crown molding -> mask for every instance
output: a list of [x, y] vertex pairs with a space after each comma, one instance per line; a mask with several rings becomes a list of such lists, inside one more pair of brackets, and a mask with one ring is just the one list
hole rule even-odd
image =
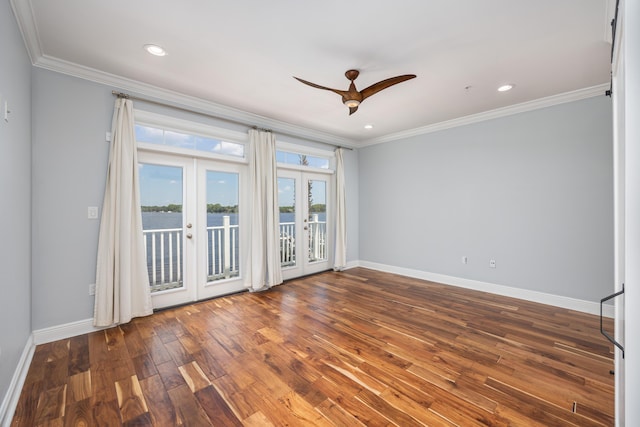
[[315, 142], [319, 142], [335, 146], [354, 147], [356, 143], [349, 139], [295, 125], [219, 104], [199, 98], [187, 95], [105, 72], [41, 54], [33, 64], [34, 66], [116, 88], [120, 91], [130, 92], [134, 95], [152, 98], [168, 103], [206, 113], [224, 120], [245, 123], [249, 126], [255, 126], [271, 129], [275, 132]]
[[[171, 104], [192, 109], [226, 120], [244, 123], [270, 129], [277, 133], [314, 142], [318, 142], [330, 145], [357, 148], [403, 139], [488, 120], [494, 119], [600, 95], [610, 88], [608, 83], [480, 113], [458, 118], [365, 140], [355, 140], [273, 119], [162, 88], [49, 56], [43, 53], [32, 7], [31, 0], [9, 0], [33, 66], [61, 73], [108, 86], [139, 96], [153, 98]], [[605, 7], [609, 13], [615, 4], [615, 0], [606, 0]]]
[[10, 0], [10, 3], [19, 28], [26, 46], [28, 54], [33, 65], [42, 55], [41, 44], [37, 28], [33, 11], [30, 0]]
[[390, 134], [380, 137], [362, 141], [361, 147], [379, 144], [417, 136], [457, 127], [489, 120], [495, 119], [557, 105], [602, 95], [609, 89], [609, 84], [603, 84], [595, 86], [577, 90], [505, 107], [441, 122], [421, 127]]
[[41, 54], [34, 66], [110, 86], [137, 95], [153, 98], [206, 113], [224, 119], [271, 129], [278, 133], [317, 142], [353, 148], [359, 148], [408, 138], [452, 128], [494, 119], [602, 95], [609, 89], [609, 84], [604, 84], [526, 102], [433, 124], [386, 135], [368, 140], [356, 141], [265, 117], [198, 98], [101, 71]]

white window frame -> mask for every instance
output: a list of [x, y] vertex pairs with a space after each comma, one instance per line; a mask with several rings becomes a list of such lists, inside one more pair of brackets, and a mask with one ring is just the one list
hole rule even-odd
[[218, 160], [228, 162], [248, 164], [248, 160], [249, 138], [247, 133], [240, 132], [204, 124], [188, 120], [181, 119], [141, 110], [134, 110], [134, 119], [136, 124], [149, 126], [168, 131], [191, 134], [215, 139], [228, 142], [240, 144], [244, 146], [244, 157], [233, 156], [177, 147], [150, 143], [138, 142], [137, 146], [139, 150], [159, 152], [184, 156], [207, 159]]
[[282, 163], [278, 163], [277, 166], [279, 169], [283, 169], [305, 171], [324, 174], [334, 174], [335, 170], [335, 152], [332, 150], [325, 150], [286, 142], [276, 141], [276, 150], [302, 155], [308, 155], [317, 157], [328, 158], [329, 160], [329, 168], [318, 168], [296, 164]]

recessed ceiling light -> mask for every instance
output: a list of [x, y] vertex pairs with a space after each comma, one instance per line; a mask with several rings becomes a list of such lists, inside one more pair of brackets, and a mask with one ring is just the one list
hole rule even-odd
[[510, 90], [514, 88], [516, 86], [512, 84], [507, 84], [500, 86], [497, 90], [500, 92], [505, 92]]
[[145, 46], [144, 44], [144, 49], [149, 53], [156, 56], [163, 56], [167, 55], [166, 51], [160, 46], [152, 44], [146, 44]]
[[364, 124], [364, 129], [369, 130], [373, 129], [374, 126], [371, 124], [366, 124], [365, 126]]

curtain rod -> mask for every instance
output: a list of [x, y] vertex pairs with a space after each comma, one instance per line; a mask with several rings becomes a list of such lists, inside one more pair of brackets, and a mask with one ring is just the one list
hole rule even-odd
[[[255, 125], [250, 125], [244, 122], [226, 118], [176, 105], [153, 100], [112, 90], [112, 95], [126, 99], [136, 100], [160, 106], [167, 107], [186, 112], [200, 115], [205, 117], [212, 118], [243, 126], [261, 131], [278, 133], [299, 138], [300, 136], [278, 132], [269, 129], [261, 128]], [[337, 145], [325, 142], [310, 140], [310, 141], [334, 147], [352, 151], [352, 148]]]

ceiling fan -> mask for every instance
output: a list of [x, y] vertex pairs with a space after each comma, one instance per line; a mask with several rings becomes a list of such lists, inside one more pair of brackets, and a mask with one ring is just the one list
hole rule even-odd
[[349, 115], [350, 115], [356, 112], [360, 103], [369, 97], [393, 85], [415, 78], [417, 76], [412, 74], [398, 76], [386, 79], [376, 83], [360, 91], [356, 89], [354, 81], [359, 76], [359, 71], [354, 69], [346, 71], [345, 76], [351, 82], [348, 91], [334, 89], [318, 85], [294, 76], [295, 79], [305, 84], [315, 88], [331, 91], [342, 96], [342, 101], [349, 109]]

